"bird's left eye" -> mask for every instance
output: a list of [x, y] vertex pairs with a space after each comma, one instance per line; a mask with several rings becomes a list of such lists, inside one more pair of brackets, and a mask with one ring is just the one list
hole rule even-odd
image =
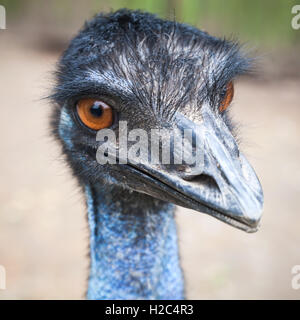
[[230, 104], [233, 98], [234, 92], [233, 82], [232, 81], [227, 84], [225, 94], [219, 106], [219, 110], [222, 112], [226, 110]]
[[94, 130], [98, 130], [110, 127], [113, 123], [114, 119], [114, 115], [113, 110], [109, 105], [102, 101], [90, 98], [88, 99], [84, 99], [80, 100], [77, 104], [77, 112], [80, 119], [83, 124], [89, 128]]

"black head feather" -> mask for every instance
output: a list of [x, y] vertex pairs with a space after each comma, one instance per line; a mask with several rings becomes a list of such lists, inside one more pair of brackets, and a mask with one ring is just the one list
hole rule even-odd
[[[114, 107], [126, 114], [133, 127], [150, 126], [160, 126], [172, 123], [174, 114], [178, 110], [197, 119], [203, 102], [208, 102], [212, 109], [218, 112], [218, 106], [223, 96], [226, 85], [238, 75], [247, 72], [250, 66], [250, 59], [245, 56], [236, 42], [216, 38], [198, 29], [185, 24], [163, 20], [152, 14], [123, 9], [109, 14], [99, 14], [93, 19], [85, 24], [83, 28], [71, 42], [59, 61], [56, 76], [56, 85], [50, 99], [55, 102], [56, 108], [53, 115], [53, 131], [62, 143], [77, 176], [85, 176], [89, 172], [89, 177], [95, 176], [96, 162], [90, 161], [89, 170], [77, 163], [87, 163], [87, 159], [81, 152], [85, 146], [94, 144], [95, 136], [91, 142], [90, 136], [79, 128], [72, 130], [65, 126], [63, 135], [59, 133], [59, 125], [61, 121], [61, 110], [64, 105], [68, 114], [72, 114], [78, 100], [83, 97], [102, 97], [109, 102], [113, 101]], [[233, 126], [226, 111], [221, 116], [229, 128], [233, 131]], [[67, 142], [80, 145], [77, 151], [66, 147]]]
[[200, 105], [205, 100], [211, 101], [212, 106], [216, 104], [226, 84], [236, 76], [245, 72], [249, 69], [249, 60], [240, 50], [239, 45], [235, 42], [213, 37], [193, 27], [175, 22], [162, 20], [152, 14], [122, 9], [114, 13], [97, 15], [94, 19], [86, 23], [81, 31], [71, 42], [69, 47], [63, 55], [58, 65], [57, 82], [52, 98], [60, 104], [75, 95], [98, 94], [96, 87], [101, 83], [108, 86], [112, 80], [116, 90], [124, 91], [123, 94], [130, 94], [141, 103], [142, 108], [151, 108], [162, 113], [172, 113], [171, 110], [187, 104]]

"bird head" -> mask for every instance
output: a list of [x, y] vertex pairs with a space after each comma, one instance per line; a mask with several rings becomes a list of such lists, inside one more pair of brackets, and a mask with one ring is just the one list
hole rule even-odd
[[[147, 194], [156, 198], [211, 215], [237, 228], [250, 232], [256, 231], [261, 217], [263, 198], [262, 188], [254, 171], [239, 148], [235, 130], [228, 112], [233, 95], [235, 78], [249, 70], [250, 62], [236, 42], [216, 38], [190, 26], [160, 19], [150, 14], [125, 10], [120, 10], [115, 13], [100, 15], [89, 21], [72, 41], [60, 59], [56, 75], [57, 82], [51, 97], [55, 104], [52, 123], [55, 135], [61, 142], [69, 163], [82, 184], [92, 183], [115, 184], [123, 188]], [[99, 163], [97, 156], [106, 139], [100, 138], [109, 132], [114, 134], [115, 152], [108, 146], [105, 155], [109, 158], [115, 157], [115, 163]], [[131, 161], [123, 161], [124, 136], [128, 147], [126, 155], [131, 154]], [[154, 149], [153, 138], [159, 133], [158, 141]], [[136, 135], [143, 140], [143, 144], [137, 144]], [[164, 161], [164, 151], [170, 161]]]

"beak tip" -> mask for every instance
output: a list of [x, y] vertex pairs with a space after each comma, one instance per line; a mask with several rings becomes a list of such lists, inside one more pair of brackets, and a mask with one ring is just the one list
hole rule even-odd
[[243, 202], [243, 204], [247, 204], [245, 206], [241, 206], [242, 215], [242, 219], [250, 228], [254, 230], [250, 232], [255, 232], [259, 229], [261, 217], [262, 217], [263, 209], [263, 203], [264, 203], [262, 190], [260, 185], [260, 190], [259, 195], [253, 196], [246, 202]]
[[260, 227], [260, 223], [262, 215], [262, 209], [260, 210], [255, 212], [255, 214], [252, 214], [251, 217], [248, 217], [244, 219], [245, 223], [249, 226], [249, 232], [252, 233], [258, 231]]

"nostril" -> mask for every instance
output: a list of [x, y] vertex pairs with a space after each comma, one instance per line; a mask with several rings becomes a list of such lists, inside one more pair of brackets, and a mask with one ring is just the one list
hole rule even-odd
[[214, 178], [206, 174], [201, 174], [199, 175], [192, 175], [188, 176], [188, 175], [183, 177], [184, 180], [190, 181], [197, 184], [201, 185], [208, 188], [209, 189], [214, 189], [220, 191], [220, 189], [217, 183]]

